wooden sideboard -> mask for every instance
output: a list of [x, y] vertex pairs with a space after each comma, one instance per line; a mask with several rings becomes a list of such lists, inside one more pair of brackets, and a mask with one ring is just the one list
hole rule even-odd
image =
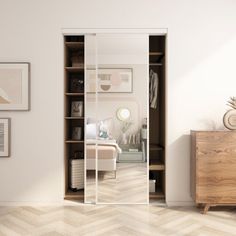
[[236, 205], [236, 131], [191, 131], [191, 194], [197, 206], [203, 206], [203, 213], [207, 212], [211, 206], [222, 205]]

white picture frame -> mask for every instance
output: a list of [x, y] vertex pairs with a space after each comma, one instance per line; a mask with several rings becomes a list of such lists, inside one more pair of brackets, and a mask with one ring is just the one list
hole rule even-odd
[[29, 76], [30, 64], [28, 63], [23, 62], [21, 63], [0, 63], [0, 111], [19, 110], [29, 110]]
[[[98, 71], [98, 82], [97, 84], [99, 93], [132, 93], [133, 91], [133, 72], [132, 68], [99, 68]], [[96, 70], [92, 69], [87, 69], [86, 72], [86, 91], [89, 93], [95, 93], [96, 89]]]
[[0, 118], [0, 157], [9, 157], [10, 155], [10, 122], [11, 122], [10, 118]]

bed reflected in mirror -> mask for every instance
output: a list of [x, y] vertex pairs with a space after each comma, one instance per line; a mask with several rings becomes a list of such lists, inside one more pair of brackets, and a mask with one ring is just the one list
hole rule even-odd
[[114, 34], [95, 35], [87, 36], [86, 41], [86, 168], [86, 181], [85, 194], [86, 202], [105, 203], [148, 203], [148, 174], [146, 149], [147, 147], [147, 137], [142, 135], [147, 127], [148, 91], [148, 38], [146, 35]]
[[147, 118], [148, 76], [148, 38], [144, 35], [118, 34], [97, 35], [97, 61], [98, 65], [97, 78], [97, 104], [98, 134], [97, 138], [98, 144], [97, 150], [98, 164], [97, 203], [147, 203], [148, 199], [148, 181], [146, 149], [146, 143], [141, 135], [141, 130]]

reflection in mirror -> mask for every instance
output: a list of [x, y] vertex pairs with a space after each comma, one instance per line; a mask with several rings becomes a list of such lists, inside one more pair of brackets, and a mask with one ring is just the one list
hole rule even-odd
[[[148, 199], [148, 181], [146, 149], [146, 143], [143, 139], [142, 133], [143, 121], [147, 119], [148, 77], [148, 38], [146, 35], [112, 34], [100, 35], [97, 35], [97, 63], [98, 61], [97, 101], [98, 139], [97, 153], [98, 167], [98, 176], [97, 197], [98, 203], [147, 203]], [[95, 72], [89, 71], [92, 75]], [[90, 79], [91, 84], [95, 83]]]
[[118, 119], [121, 121], [126, 121], [130, 119], [131, 114], [129, 109], [127, 108], [120, 108], [118, 109], [116, 114]]
[[[96, 35], [86, 35], [85, 45], [86, 49], [85, 51], [86, 53], [85, 57], [86, 61], [86, 85], [85, 83], [86, 91], [86, 124], [85, 130], [86, 130], [85, 134], [86, 140], [85, 171], [86, 180], [85, 185], [85, 203], [96, 203], [96, 186], [95, 175], [96, 145], [97, 127], [96, 116], [96, 93], [90, 93], [91, 88], [90, 88], [88, 83], [91, 79], [87, 71], [91, 70], [96, 71]], [[94, 81], [96, 81], [96, 77], [93, 77]], [[96, 86], [96, 82], [94, 82], [94, 86]], [[94, 87], [93, 90], [94, 92], [96, 87]]]

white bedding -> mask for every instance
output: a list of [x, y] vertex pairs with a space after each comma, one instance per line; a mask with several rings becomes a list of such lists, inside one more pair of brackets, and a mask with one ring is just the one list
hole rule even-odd
[[122, 151], [118, 144], [117, 143], [115, 139], [109, 139], [105, 140], [104, 138], [104, 140], [100, 139], [87, 139], [86, 142], [87, 145], [95, 145], [95, 144], [103, 146], [111, 146], [115, 147], [118, 153], [121, 153]]

